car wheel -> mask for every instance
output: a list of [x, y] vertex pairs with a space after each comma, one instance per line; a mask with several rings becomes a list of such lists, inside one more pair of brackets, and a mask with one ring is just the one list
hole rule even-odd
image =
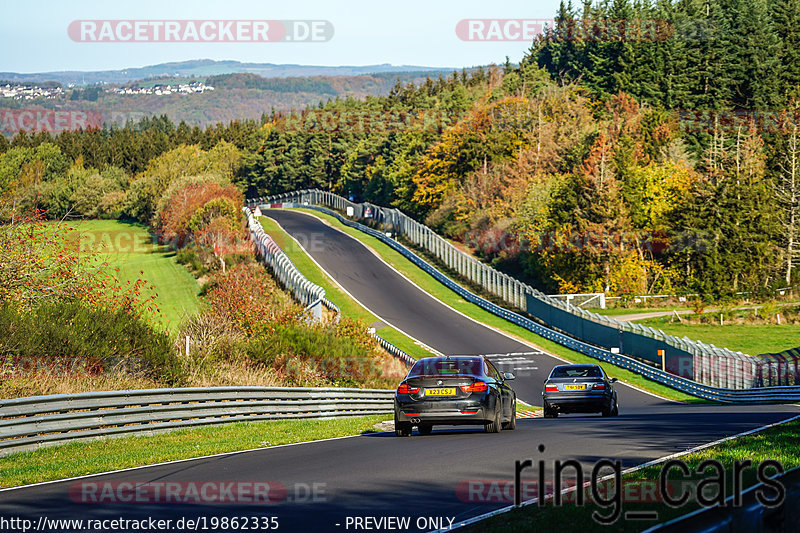
[[558, 414], [557, 410], [554, 408], [548, 407], [546, 404], [544, 407], [544, 417], [547, 418], [557, 418]]
[[501, 406], [497, 406], [500, 408], [496, 409], [494, 419], [484, 425], [485, 431], [488, 433], [498, 433], [502, 430], [501, 422], [502, 422], [501, 418], [502, 410]]
[[432, 431], [433, 426], [430, 424], [421, 424], [418, 426], [418, 430], [420, 434], [421, 435], [430, 435]]
[[399, 422], [395, 413], [395, 433], [397, 437], [407, 437], [411, 436], [412, 428], [411, 424], [407, 422]]
[[613, 415], [613, 409], [614, 409], [612, 405], [613, 400], [611, 401], [610, 401], [608, 405], [604, 407], [603, 408], [601, 412], [603, 417], [608, 417]]
[[619, 412], [618, 403], [615, 399], [614, 406], [612, 413], [612, 416], [619, 416]]
[[503, 425], [503, 429], [510, 430], [516, 430], [516, 399], [512, 405], [511, 416], [510, 421]]

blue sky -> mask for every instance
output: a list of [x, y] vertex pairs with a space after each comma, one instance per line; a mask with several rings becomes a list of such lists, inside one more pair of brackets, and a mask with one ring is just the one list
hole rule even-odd
[[[321, 65], [364, 65], [384, 63], [444, 67], [460, 67], [503, 62], [506, 55], [518, 62], [530, 44], [524, 42], [471, 42], [459, 40], [455, 32], [456, 23], [463, 19], [541, 19], [554, 17], [559, 0], [504, 0], [499, 2], [436, 0], [412, 0], [403, 2], [379, 0], [342, 2], [319, 0], [270, 1], [236, 0], [215, 1], [153, 0], [102, 1], [96, 0], [31, 0], [15, 1], [5, 0], [0, 21], [0, 71], [29, 72], [69, 70], [104, 70], [202, 58], [274, 63], [291, 63]], [[67, 27], [73, 20], [99, 20], [241, 19], [274, 20], [310, 19], [331, 21], [335, 32], [333, 39], [324, 43], [90, 43], [72, 42], [67, 33]]]

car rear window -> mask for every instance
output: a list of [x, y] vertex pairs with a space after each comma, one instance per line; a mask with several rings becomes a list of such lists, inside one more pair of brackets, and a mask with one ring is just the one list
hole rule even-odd
[[427, 358], [417, 361], [410, 371], [408, 377], [421, 376], [433, 376], [460, 375], [481, 376], [482, 361], [479, 359], [453, 358], [448, 360]]
[[590, 367], [558, 367], [553, 370], [550, 377], [553, 378], [562, 378], [585, 377], [601, 377], [599, 368], [592, 366]]

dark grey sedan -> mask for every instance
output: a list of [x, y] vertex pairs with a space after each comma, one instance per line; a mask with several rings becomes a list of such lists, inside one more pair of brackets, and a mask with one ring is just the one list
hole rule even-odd
[[543, 398], [544, 418], [555, 418], [560, 413], [600, 413], [604, 416], [617, 416], [619, 412], [616, 392], [612, 386], [618, 379], [608, 377], [599, 365], [561, 365], [554, 367], [544, 385]]
[[483, 425], [487, 432], [495, 433], [503, 429], [513, 430], [516, 426], [516, 396], [514, 390], [506, 383], [515, 377], [511, 372], [500, 373], [490, 361], [482, 356], [448, 356], [424, 358], [416, 362], [397, 389], [395, 397], [395, 430], [397, 436], [406, 437], [411, 435], [412, 427], [416, 426], [420, 434], [429, 435], [434, 425]]

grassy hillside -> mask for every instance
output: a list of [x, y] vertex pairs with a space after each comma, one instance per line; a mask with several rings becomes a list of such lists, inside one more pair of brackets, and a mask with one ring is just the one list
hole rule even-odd
[[146, 227], [140, 225], [111, 220], [88, 220], [69, 223], [79, 232], [80, 248], [82, 254], [97, 253], [100, 260], [109, 264], [109, 272], [121, 282], [132, 282], [139, 278], [146, 280], [154, 289], [145, 291], [144, 296], [157, 295], [156, 302], [161, 311], [159, 320], [167, 329], [174, 331], [184, 316], [195, 313], [199, 308], [199, 284], [184, 266], [176, 263], [174, 251], [153, 243], [152, 238]]

